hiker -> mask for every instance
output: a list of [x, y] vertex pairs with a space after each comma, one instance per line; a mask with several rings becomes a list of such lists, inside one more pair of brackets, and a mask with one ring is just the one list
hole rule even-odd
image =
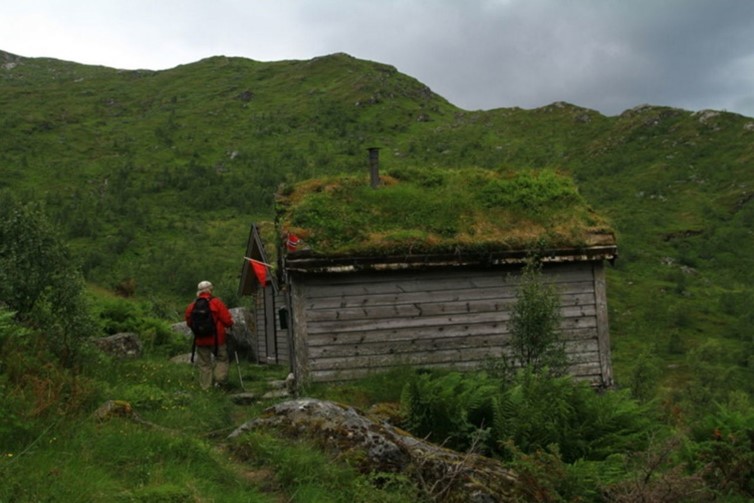
[[[198, 364], [200, 385], [203, 390], [210, 389], [213, 385], [218, 388], [225, 388], [227, 384], [229, 368], [229, 359], [226, 341], [226, 328], [233, 326], [233, 319], [228, 309], [220, 298], [212, 296], [214, 286], [208, 281], [201, 281], [197, 287], [196, 300], [187, 306], [185, 313], [186, 322], [194, 334], [194, 346], [192, 350], [192, 363], [195, 351], [198, 358]], [[203, 313], [208, 306], [207, 317], [203, 319]], [[214, 352], [215, 357], [213, 366], [212, 356]]]

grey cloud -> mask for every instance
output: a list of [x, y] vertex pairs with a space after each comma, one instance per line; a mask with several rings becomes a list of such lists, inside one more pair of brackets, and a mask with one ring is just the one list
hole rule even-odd
[[462, 108], [537, 107], [556, 101], [566, 101], [611, 115], [640, 104], [668, 105], [687, 109], [724, 108], [754, 117], [754, 2], [745, 0], [319, 0], [310, 3], [297, 0], [164, 0], [112, 0], [95, 7], [87, 0], [15, 2], [0, 19], [0, 49], [28, 56], [45, 56], [124, 68], [165, 68], [215, 55], [241, 56], [257, 60], [305, 59], [337, 52], [394, 65]]

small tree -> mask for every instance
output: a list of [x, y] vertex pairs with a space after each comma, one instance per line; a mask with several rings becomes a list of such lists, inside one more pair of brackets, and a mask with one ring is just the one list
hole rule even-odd
[[[561, 340], [559, 331], [561, 319], [559, 308], [559, 295], [553, 286], [544, 283], [541, 272], [541, 263], [531, 259], [526, 265], [522, 273], [520, 286], [511, 316], [511, 332], [512, 366], [520, 366], [529, 367], [536, 372], [547, 369], [555, 375], [564, 374], [568, 363], [564, 345]], [[506, 368], [511, 367], [506, 360]]]
[[58, 356], [64, 365], [72, 365], [80, 342], [93, 333], [93, 325], [84, 297], [84, 282], [79, 270], [75, 266], [69, 251], [37, 205], [20, 203], [8, 192], [0, 192], [0, 302], [16, 313], [16, 319], [44, 334], [49, 348]]

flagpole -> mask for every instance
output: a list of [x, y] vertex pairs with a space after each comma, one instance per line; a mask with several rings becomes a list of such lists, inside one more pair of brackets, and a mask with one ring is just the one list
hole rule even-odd
[[247, 260], [258, 263], [267, 267], [271, 268], [273, 267], [272, 265], [265, 262], [250, 258], [251, 257], [243, 257]]

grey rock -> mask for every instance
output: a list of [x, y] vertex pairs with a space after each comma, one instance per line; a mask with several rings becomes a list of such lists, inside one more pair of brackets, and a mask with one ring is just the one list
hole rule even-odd
[[95, 339], [93, 341], [94, 345], [105, 353], [115, 357], [123, 359], [140, 357], [142, 353], [142, 343], [137, 333], [124, 332], [109, 336]]

